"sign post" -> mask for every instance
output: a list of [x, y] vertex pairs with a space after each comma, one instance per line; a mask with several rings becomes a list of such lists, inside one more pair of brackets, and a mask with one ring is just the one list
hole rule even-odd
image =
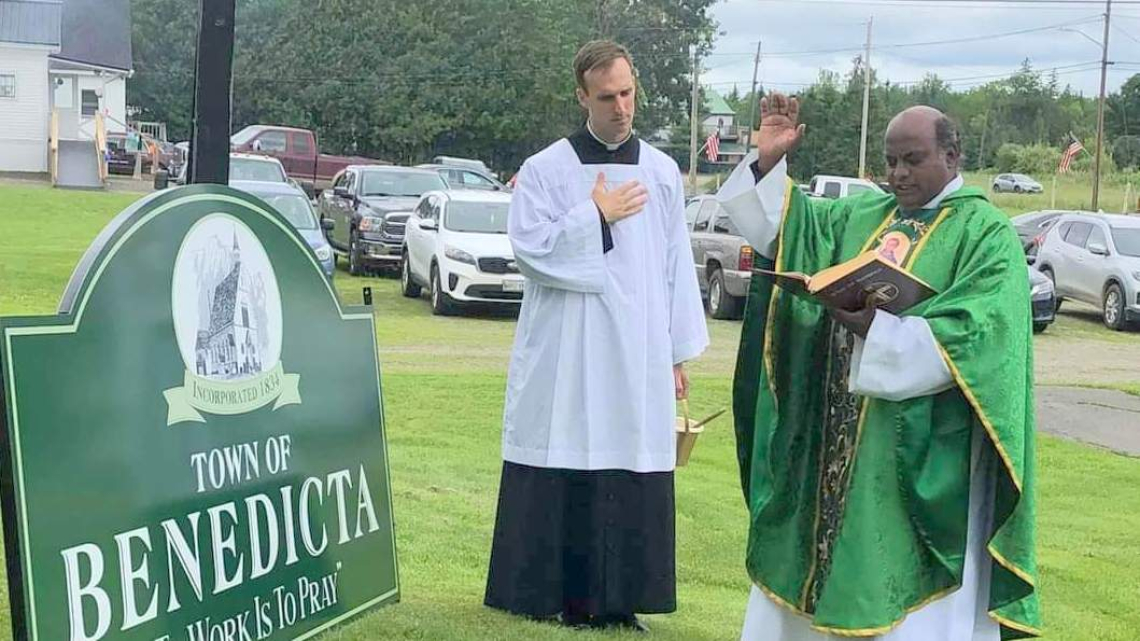
[[98, 237], [72, 276], [57, 316], [0, 318], [2, 497], [14, 636], [18, 639], [302, 639], [400, 596], [374, 320], [368, 307], [343, 308], [304, 240], [284, 218], [255, 198], [222, 186], [197, 185], [151, 195], [122, 213]]

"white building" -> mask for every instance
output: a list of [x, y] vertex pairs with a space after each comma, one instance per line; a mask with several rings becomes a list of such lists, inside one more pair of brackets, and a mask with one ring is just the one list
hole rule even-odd
[[131, 30], [129, 0], [0, 0], [0, 171], [41, 173], [48, 172], [50, 131], [53, 110], [58, 114], [60, 141], [94, 139], [94, 115], [102, 112], [108, 132], [126, 132], [126, 80], [131, 74]]

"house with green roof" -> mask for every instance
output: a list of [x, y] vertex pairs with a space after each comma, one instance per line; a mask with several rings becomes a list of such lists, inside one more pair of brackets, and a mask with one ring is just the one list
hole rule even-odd
[[710, 87], [704, 87], [702, 92], [703, 96], [701, 128], [701, 137], [704, 141], [715, 132], [718, 136], [719, 148], [717, 164], [734, 164], [743, 159], [745, 138], [748, 134], [745, 127], [737, 124], [735, 111], [719, 93]]

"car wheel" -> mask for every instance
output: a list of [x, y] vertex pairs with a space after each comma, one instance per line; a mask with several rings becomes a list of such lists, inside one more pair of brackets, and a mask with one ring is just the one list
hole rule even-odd
[[1033, 333], [1037, 334], [1045, 331], [1049, 324], [1048, 322], [1034, 322], [1033, 325]]
[[725, 291], [723, 271], [716, 268], [712, 273], [709, 280], [709, 311], [711, 316], [716, 319], [730, 319], [737, 316], [740, 300]]
[[410, 298], [418, 298], [421, 294], [422, 290], [420, 286], [416, 284], [411, 274], [409, 257], [407, 252], [404, 252], [401, 262], [401, 288], [404, 296]]
[[1105, 290], [1103, 305], [1103, 319], [1104, 323], [1108, 328], [1119, 331], [1125, 329], [1124, 315], [1125, 299], [1123, 292], [1119, 284], [1115, 283], [1111, 283]]
[[443, 290], [440, 278], [438, 267], [433, 265], [431, 272], [431, 285], [430, 289], [432, 312], [435, 315], [443, 316], [450, 315], [454, 312], [454, 303], [450, 296]]
[[348, 261], [349, 265], [348, 270], [351, 275], [355, 276], [359, 276], [363, 274], [362, 258], [360, 254], [361, 249], [357, 240], [356, 233], [352, 232], [350, 236], [349, 253]]
[[1013, 189], [1014, 193], [1021, 193], [1022, 189], [1020, 185], [1014, 185]]

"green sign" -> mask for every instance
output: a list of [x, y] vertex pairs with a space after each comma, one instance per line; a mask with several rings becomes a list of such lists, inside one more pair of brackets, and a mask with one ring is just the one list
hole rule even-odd
[[373, 319], [369, 308], [343, 308], [308, 246], [284, 218], [257, 199], [228, 188], [201, 185], [155, 194], [125, 211], [95, 240], [71, 279], [58, 316], [0, 318], [4, 464], [0, 466], [14, 633], [17, 639], [121, 639], [199, 641], [308, 638], [377, 605], [399, 599], [390, 487]]

